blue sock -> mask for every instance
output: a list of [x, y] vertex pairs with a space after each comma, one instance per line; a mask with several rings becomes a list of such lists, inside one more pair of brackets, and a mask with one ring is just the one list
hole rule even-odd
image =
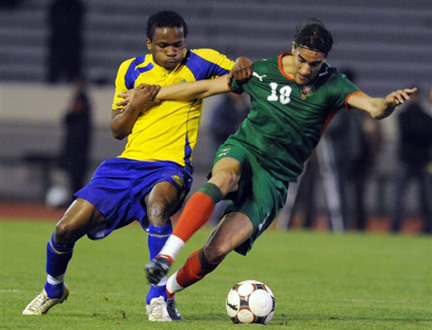
[[151, 261], [161, 250], [173, 230], [171, 221], [170, 220], [163, 226], [154, 226], [150, 224], [148, 230], [148, 245], [150, 256]]
[[167, 300], [166, 285], [158, 286], [152, 284], [149, 291], [148, 292], [146, 298], [146, 304], [149, 305], [151, 301], [151, 299], [163, 296], [165, 301]]
[[50, 240], [47, 245], [47, 250], [46, 271], [48, 275], [54, 283], [49, 283], [48, 280], [45, 284], [45, 289], [47, 293], [50, 298], [59, 298], [63, 294], [64, 288], [63, 278], [66, 271], [67, 266], [69, 262], [72, 257], [74, 244], [61, 245], [54, 242], [54, 233], [53, 233]]
[[49, 298], [59, 298], [63, 295], [65, 288], [65, 287], [64, 283], [59, 284], [55, 285], [50, 284], [47, 282], [46, 282], [44, 287], [47, 293]]
[[[151, 260], [158, 254], [164, 245], [173, 230], [171, 221], [169, 221], [163, 226], [154, 226], [150, 224], [148, 230], [148, 244], [150, 259]], [[163, 296], [165, 300], [167, 299], [166, 290], [166, 286], [164, 285], [158, 286], [152, 284], [146, 298], [147, 304], [150, 304], [151, 299]]]

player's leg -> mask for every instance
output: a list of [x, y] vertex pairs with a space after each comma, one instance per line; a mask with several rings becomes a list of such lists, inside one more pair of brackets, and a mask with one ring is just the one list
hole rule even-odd
[[[177, 208], [180, 201], [179, 197], [180, 193], [178, 189], [168, 181], [164, 181], [155, 185], [149, 194], [147, 194], [145, 199], [147, 214], [149, 220], [148, 237], [148, 246], [151, 261], [159, 253], [172, 231], [172, 226], [170, 216]], [[166, 275], [158, 283], [152, 284], [146, 297], [146, 307], [150, 321], [170, 321], [171, 319], [166, 312], [166, 302], [167, 298], [166, 291]], [[175, 319], [181, 319], [180, 315], [174, 315]]]
[[57, 224], [56, 228], [47, 245], [46, 264], [47, 279], [42, 293], [38, 296], [24, 309], [23, 314], [28, 315], [38, 315], [45, 314], [53, 306], [67, 299], [69, 292], [64, 283], [64, 278], [68, 264], [72, 257], [75, 242], [91, 229], [103, 223], [104, 219], [98, 210], [90, 203], [83, 199], [78, 198], [71, 205]]
[[249, 164], [245, 168], [244, 178], [238, 182], [238, 190], [229, 202], [225, 211], [226, 215], [212, 233], [202, 250], [192, 254], [182, 268], [168, 279], [167, 284], [168, 297], [195, 283], [211, 272], [221, 263], [225, 256], [233, 250], [244, 255], [249, 251], [255, 241], [271, 224], [286, 201], [287, 184], [283, 182], [276, 180], [265, 171], [253, 157], [242, 163]]
[[209, 220], [216, 203], [220, 201], [228, 193], [237, 190], [239, 181], [241, 176], [241, 163], [234, 158], [226, 157], [216, 162], [212, 170], [212, 176], [210, 180], [194, 194], [191, 197], [187, 203], [172, 234], [168, 239], [158, 256], [149, 264], [145, 268], [148, 281], [154, 284], [159, 282], [161, 278], [168, 273], [170, 265], [173, 261], [187, 240]]
[[[229, 193], [237, 190], [239, 181], [241, 176], [241, 163], [237, 160], [233, 158], [227, 157], [216, 162], [212, 170], [212, 176], [207, 183], [192, 196], [186, 205], [179, 219], [177, 226], [173, 232], [173, 236], [180, 238], [184, 243], [208, 221], [214, 209], [216, 203]], [[171, 258], [176, 257], [168, 254]]]
[[168, 279], [167, 288], [169, 298], [173, 297], [174, 294], [199, 281], [206, 275], [214, 270], [222, 261], [226, 255], [245, 242], [253, 234], [253, 226], [248, 216], [240, 212], [233, 212], [227, 214], [213, 231], [204, 247], [190, 255], [182, 268], [175, 273]]

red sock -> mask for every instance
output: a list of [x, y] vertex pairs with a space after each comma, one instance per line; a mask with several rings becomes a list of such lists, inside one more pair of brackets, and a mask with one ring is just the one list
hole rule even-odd
[[196, 251], [191, 254], [186, 262], [183, 266], [178, 272], [176, 278], [177, 283], [184, 288], [185, 288], [199, 281], [206, 275], [214, 270], [219, 264], [222, 260], [220, 262], [213, 264], [208, 262], [202, 253], [202, 249]]
[[167, 296], [168, 297], [166, 298], [171, 299], [175, 297], [175, 293], [173, 293], [173, 294], [168, 291], [168, 289], [166, 290]]
[[198, 230], [208, 221], [214, 209], [215, 204], [210, 196], [202, 192], [197, 191], [189, 200], [186, 204], [184, 209], [181, 214], [179, 219], [172, 234], [180, 238], [185, 242]]

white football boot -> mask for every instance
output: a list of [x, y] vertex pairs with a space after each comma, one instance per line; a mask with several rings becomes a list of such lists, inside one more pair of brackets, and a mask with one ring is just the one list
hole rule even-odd
[[41, 315], [47, 313], [49, 309], [56, 305], [64, 302], [68, 298], [69, 294], [69, 290], [67, 286], [65, 286], [65, 290], [63, 294], [60, 298], [49, 298], [45, 289], [43, 289], [41, 293], [33, 300], [29, 303], [22, 313], [24, 315]]
[[149, 321], [168, 322], [172, 321], [167, 311], [167, 304], [163, 296], [162, 296], [155, 298], [151, 299], [150, 304], [146, 306], [146, 310], [149, 317]]

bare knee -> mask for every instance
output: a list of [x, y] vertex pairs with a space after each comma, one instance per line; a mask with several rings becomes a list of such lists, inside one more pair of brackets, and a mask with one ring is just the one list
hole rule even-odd
[[149, 221], [151, 225], [157, 226], [161, 226], [165, 225], [168, 221], [171, 214], [172, 214], [179, 202], [179, 192], [174, 185], [167, 181], [162, 181], [155, 185], [149, 194], [146, 195], [145, 200], [146, 210]]
[[208, 181], [210, 182], [217, 185], [220, 189], [224, 195], [225, 195], [230, 192], [235, 191], [238, 189], [238, 184], [240, 177], [239, 173], [232, 169], [224, 169], [218, 171], [213, 174], [212, 173], [212, 178]]
[[80, 237], [76, 231], [74, 230], [74, 226], [64, 217], [56, 224], [54, 240], [58, 244], [72, 244], [76, 242]]
[[59, 244], [73, 244], [90, 230], [104, 223], [104, 217], [95, 208], [92, 204], [84, 200], [79, 199], [73, 203], [65, 213], [56, 226], [54, 238], [55, 242]]
[[147, 213], [149, 220], [150, 223], [155, 226], [162, 226], [166, 224], [169, 218], [166, 205], [163, 202], [159, 201], [154, 201], [149, 205], [147, 209]]

